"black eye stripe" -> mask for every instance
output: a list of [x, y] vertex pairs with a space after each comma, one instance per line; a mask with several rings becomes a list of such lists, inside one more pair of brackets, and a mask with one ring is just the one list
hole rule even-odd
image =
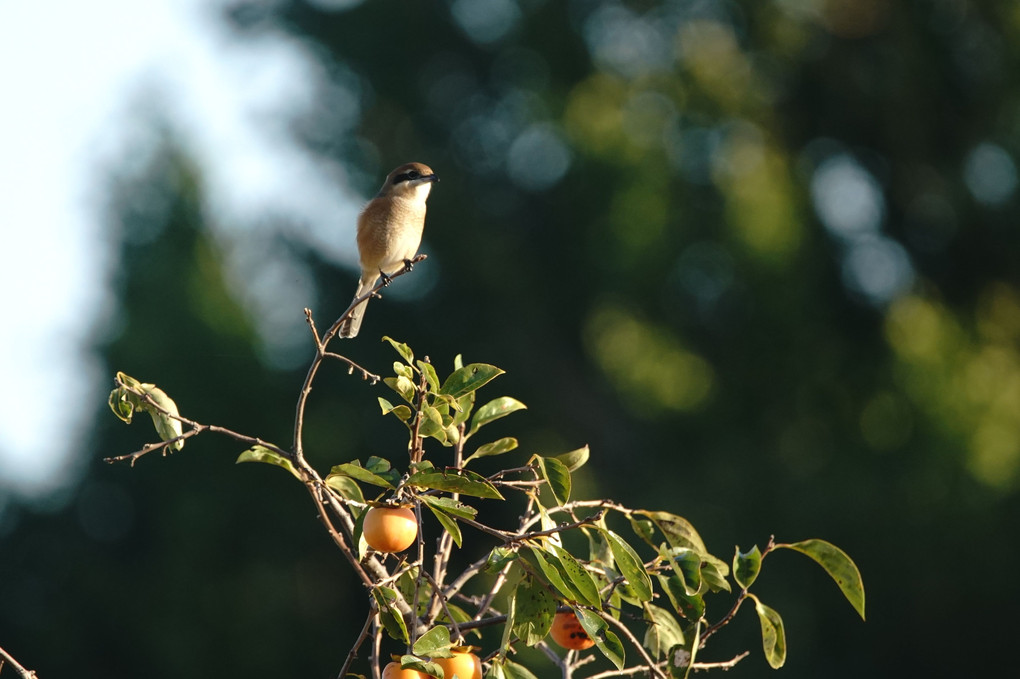
[[416, 170], [410, 170], [410, 171], [396, 175], [393, 180], [393, 184], [397, 184], [402, 182], [420, 178], [421, 174]]

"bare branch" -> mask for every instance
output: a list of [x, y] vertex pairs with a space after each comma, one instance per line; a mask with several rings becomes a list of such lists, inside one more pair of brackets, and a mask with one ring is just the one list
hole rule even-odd
[[447, 598], [442, 594], [440, 585], [425, 568], [421, 568], [420, 573], [429, 580], [433, 587], [433, 591], [438, 594], [438, 598], [446, 615], [449, 620], [458, 641], [463, 643], [464, 637], [461, 626], [459, 625], [447, 606]]
[[750, 651], [744, 651], [744, 652], [727, 661], [708, 663], [697, 663], [692, 664], [691, 669], [695, 671], [706, 671], [716, 669], [720, 669], [724, 671], [728, 670], [735, 666], [736, 664], [749, 655]]
[[343, 679], [346, 675], [361, 646], [368, 637], [378, 612], [376, 608], [372, 606], [367, 617], [364, 625], [358, 637], [354, 643], [336, 679]]
[[[392, 279], [410, 272], [413, 265], [427, 258], [425, 254], [419, 254], [400, 270], [379, 281], [368, 293], [354, 299], [347, 309], [320, 339], [310, 312], [306, 309], [305, 314], [315, 341], [316, 353], [308, 370], [301, 388], [296, 406], [293, 440], [293, 453], [296, 459], [303, 460], [303, 450], [302, 435], [304, 423], [304, 414], [314, 379], [322, 362], [327, 355], [327, 345], [336, 335], [341, 325], [361, 302], [378, 295], [378, 291]], [[336, 353], [329, 355], [347, 362], [352, 369], [360, 370], [364, 379], [378, 381], [378, 377]]]
[[4, 662], [5, 661], [10, 664], [22, 679], [37, 679], [37, 676], [35, 672], [27, 669], [23, 666], [12, 656], [2, 648], [0, 648], [0, 667], [2, 667]]
[[641, 642], [637, 639], [626, 625], [612, 616], [607, 614], [601, 614], [601, 617], [607, 622], [614, 626], [631, 642], [643, 659], [648, 670], [662, 679], [668, 679], [662, 671], [648, 654]]

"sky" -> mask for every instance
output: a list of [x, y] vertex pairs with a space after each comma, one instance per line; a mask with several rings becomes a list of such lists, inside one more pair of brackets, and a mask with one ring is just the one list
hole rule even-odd
[[[343, 170], [306, 155], [289, 140], [279, 118], [314, 103], [326, 87], [337, 105], [351, 108], [350, 125], [357, 120], [358, 100], [335, 83], [303, 46], [280, 35], [239, 42], [231, 37], [214, 14], [219, 3], [199, 0], [100, 0], [54, 3], [0, 0], [0, 80], [5, 98], [0, 110], [0, 511], [6, 496], [40, 497], [69, 486], [91, 454], [78, 445], [109, 376], [99, 374], [87, 348], [110, 320], [113, 297], [109, 288], [114, 242], [102, 217], [104, 172], [116, 163], [137, 161], [153, 139], [138, 110], [156, 105], [167, 115], [207, 174], [210, 214], [226, 238], [252, 225], [260, 213], [291, 214], [294, 233], [337, 262], [353, 263], [352, 227], [361, 197], [348, 191]], [[287, 261], [260, 266], [261, 285], [290, 296], [294, 309], [306, 307], [315, 292]], [[292, 341], [293, 322], [276, 320], [267, 309], [264, 329], [269, 352]], [[237, 251], [231, 264], [239, 280], [258, 257]]]

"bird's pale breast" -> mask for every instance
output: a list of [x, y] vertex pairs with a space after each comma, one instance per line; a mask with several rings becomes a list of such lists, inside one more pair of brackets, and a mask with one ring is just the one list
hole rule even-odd
[[404, 260], [413, 258], [417, 252], [422, 236], [426, 209], [424, 201], [409, 200], [398, 198], [377, 198], [368, 205], [359, 217], [357, 236], [362, 269], [367, 271], [380, 270], [391, 274], [403, 266]]

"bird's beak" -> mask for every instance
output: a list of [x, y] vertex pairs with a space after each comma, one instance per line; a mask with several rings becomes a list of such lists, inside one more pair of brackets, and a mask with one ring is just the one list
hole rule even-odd
[[422, 178], [433, 183], [439, 183], [440, 180], [438, 176], [434, 172], [433, 174], [427, 175]]

